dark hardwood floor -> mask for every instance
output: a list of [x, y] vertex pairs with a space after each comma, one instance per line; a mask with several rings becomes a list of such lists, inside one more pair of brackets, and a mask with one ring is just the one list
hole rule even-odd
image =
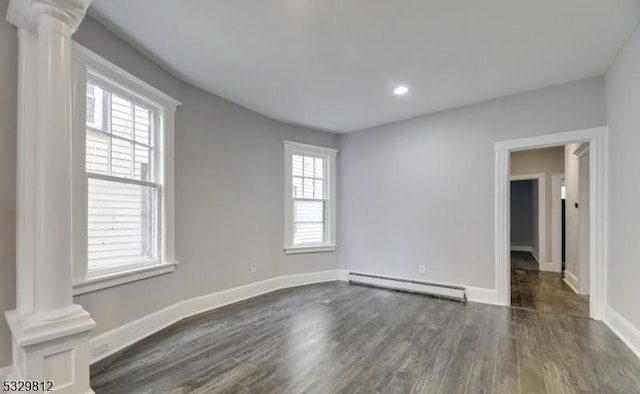
[[537, 260], [533, 256], [530, 252], [511, 251], [510, 255], [511, 259], [511, 268], [530, 270], [539, 270], [539, 264]]
[[530, 253], [512, 252], [511, 257], [512, 261], [511, 276], [511, 306], [579, 317], [589, 317], [589, 297], [577, 294], [563, 281], [563, 275], [559, 273], [538, 271], [537, 262]]
[[156, 393], [436, 393], [640, 393], [640, 360], [601, 322], [549, 313], [471, 303], [465, 304], [420, 295], [366, 287], [339, 282], [330, 282], [278, 291], [186, 319], [93, 366], [91, 384], [97, 394]]

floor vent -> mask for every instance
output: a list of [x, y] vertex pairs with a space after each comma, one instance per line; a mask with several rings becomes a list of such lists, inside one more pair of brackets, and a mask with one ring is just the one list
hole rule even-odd
[[436, 296], [449, 299], [460, 301], [464, 303], [467, 301], [465, 290], [463, 287], [431, 283], [412, 280], [388, 277], [353, 272], [349, 272], [349, 283], [365, 285], [384, 288]]

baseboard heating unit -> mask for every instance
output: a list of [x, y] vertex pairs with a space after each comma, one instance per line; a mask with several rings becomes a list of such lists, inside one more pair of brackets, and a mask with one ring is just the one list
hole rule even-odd
[[465, 289], [462, 287], [431, 283], [412, 280], [359, 273], [353, 272], [349, 272], [348, 281], [351, 283], [371, 286], [423, 294], [431, 295], [449, 299], [456, 300], [466, 303], [467, 299]]

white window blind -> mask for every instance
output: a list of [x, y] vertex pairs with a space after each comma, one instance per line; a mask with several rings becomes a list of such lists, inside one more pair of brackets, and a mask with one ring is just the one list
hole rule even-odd
[[325, 222], [326, 212], [326, 182], [325, 171], [326, 163], [324, 158], [304, 155], [294, 154], [291, 159], [292, 167], [293, 219], [293, 245], [325, 243], [326, 238]]
[[87, 84], [86, 135], [86, 168], [88, 180], [88, 272], [110, 270], [135, 264], [152, 262], [157, 259], [158, 241], [157, 219], [158, 193], [155, 165], [155, 138], [157, 113], [132, 98], [89, 80]]

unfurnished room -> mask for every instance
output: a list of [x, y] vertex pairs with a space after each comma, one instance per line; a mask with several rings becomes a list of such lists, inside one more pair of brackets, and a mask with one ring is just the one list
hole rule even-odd
[[311, 393], [640, 393], [640, 203], [640, 0], [322, 0], [0, 0], [0, 333], [0, 393], [49, 392], [64, 394]]

